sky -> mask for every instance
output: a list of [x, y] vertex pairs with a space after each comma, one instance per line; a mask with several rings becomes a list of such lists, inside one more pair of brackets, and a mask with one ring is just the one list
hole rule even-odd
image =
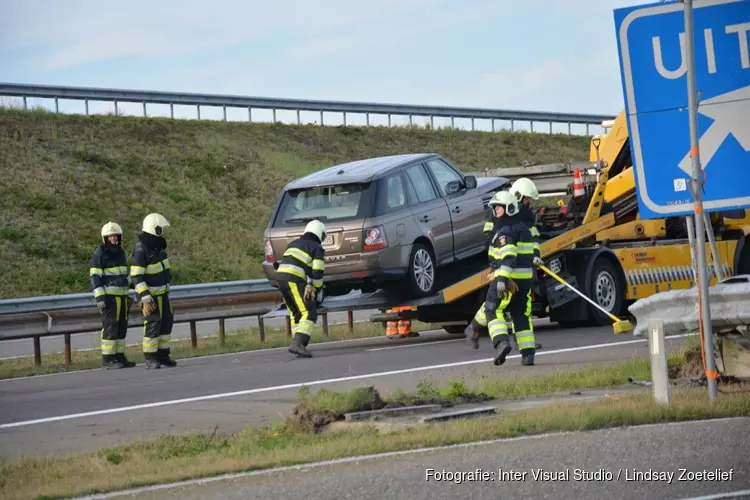
[[[641, 0], [262, 0], [127, 0], [0, 0], [0, 82], [61, 85], [289, 98], [476, 107], [617, 115], [624, 107], [612, 10], [648, 2]], [[83, 112], [82, 102], [61, 103], [61, 110]], [[120, 108], [128, 114], [142, 114], [142, 106], [123, 104]], [[247, 110], [230, 110], [228, 119], [247, 119]], [[149, 115], [166, 114], [169, 107], [149, 106]], [[218, 118], [222, 111], [201, 109], [202, 117]], [[279, 112], [277, 118], [285, 122], [296, 118], [293, 112]], [[112, 104], [92, 105], [91, 112], [113, 110]], [[317, 122], [320, 115], [310, 112], [302, 121]], [[195, 107], [175, 112], [194, 117]], [[364, 117], [348, 117], [348, 123], [364, 122]], [[327, 124], [342, 120], [339, 114], [326, 119]], [[252, 118], [264, 119], [260, 109]], [[34, 103], [50, 106], [46, 99]]]

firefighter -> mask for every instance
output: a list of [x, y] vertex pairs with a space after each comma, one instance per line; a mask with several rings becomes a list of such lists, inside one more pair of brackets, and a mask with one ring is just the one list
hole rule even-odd
[[[490, 272], [487, 278], [491, 282], [493, 273], [493, 267], [495, 251], [491, 244], [493, 238], [499, 229], [509, 222], [509, 218], [496, 216], [496, 213], [502, 213], [502, 211], [497, 211], [495, 207], [501, 203], [505, 196], [497, 192], [489, 202], [489, 207], [491, 210], [491, 220], [486, 221], [484, 229], [488, 244], [488, 257], [490, 268]], [[472, 335], [470, 338], [474, 349], [479, 349], [479, 336], [482, 331], [486, 331], [488, 325], [485, 310], [486, 303], [484, 301], [474, 316], [471, 325], [471, 331]], [[488, 223], [490, 225], [488, 230]]]
[[101, 228], [102, 244], [97, 247], [93, 253], [90, 270], [90, 284], [97, 305], [102, 315], [101, 345], [102, 357], [102, 364], [105, 369], [118, 369], [136, 366], [134, 362], [128, 360], [125, 355], [125, 341], [128, 325], [128, 313], [132, 300], [128, 294], [130, 283], [128, 274], [126, 254], [122, 247], [122, 228], [116, 223], [110, 221]]
[[312, 357], [312, 353], [306, 348], [317, 319], [317, 308], [323, 300], [323, 278], [325, 270], [323, 242], [326, 235], [326, 226], [318, 220], [313, 220], [308, 223], [302, 236], [291, 242], [284, 253], [280, 264], [275, 264], [279, 288], [290, 316], [294, 337], [288, 351], [300, 357]]
[[536, 186], [534, 182], [527, 178], [520, 178], [512, 184], [511, 191], [515, 196], [519, 203], [519, 214], [522, 220], [528, 227], [532, 240], [534, 251], [533, 264], [536, 266], [543, 264], [540, 254], [540, 234], [535, 225], [535, 217], [530, 207], [531, 201], [539, 199], [539, 194]]
[[173, 367], [178, 363], [170, 357], [170, 345], [173, 322], [173, 310], [169, 295], [171, 283], [171, 273], [169, 259], [166, 251], [167, 243], [164, 237], [164, 230], [171, 225], [164, 216], [158, 213], [151, 213], [144, 218], [141, 232], [132, 250], [130, 274], [141, 306], [144, 319], [144, 334], [142, 346], [147, 369], [158, 369], [162, 366]]
[[499, 229], [493, 238], [490, 251], [493, 258], [493, 274], [485, 302], [485, 311], [489, 332], [496, 353], [494, 365], [502, 365], [511, 349], [508, 339], [508, 329], [504, 315], [505, 309], [509, 310], [514, 326], [517, 344], [522, 356], [522, 365], [529, 366], [533, 365], [536, 346], [531, 319], [531, 298], [533, 259], [534, 254], [530, 233], [519, 217], [520, 210], [519, 203], [514, 195], [507, 191], [500, 191], [493, 199], [493, 207], [498, 218], [506, 218], [507, 222]]

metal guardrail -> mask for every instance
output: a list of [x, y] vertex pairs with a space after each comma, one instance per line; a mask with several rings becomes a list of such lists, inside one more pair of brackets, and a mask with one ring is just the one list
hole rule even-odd
[[554, 123], [568, 123], [568, 133], [571, 133], [571, 124], [586, 124], [586, 134], [589, 135], [589, 125], [601, 126], [602, 122], [614, 119], [615, 115], [546, 112], [518, 110], [377, 103], [364, 102], [266, 98], [231, 95], [221, 95], [99, 88], [0, 83], [0, 96], [13, 96], [23, 98], [24, 108], [27, 109], [27, 98], [55, 98], [55, 111], [59, 112], [59, 99], [85, 100], [85, 111], [88, 116], [88, 100], [114, 102], [116, 114], [118, 102], [143, 103], [143, 116], [147, 116], [147, 104], [170, 104], [170, 117], [174, 118], [174, 105], [195, 105], [200, 120], [200, 106], [217, 106], [223, 108], [223, 120], [227, 121], [226, 108], [247, 108], [248, 120], [252, 121], [252, 108], [273, 110], [273, 121], [276, 122], [276, 110], [297, 110], [297, 123], [301, 124], [300, 111], [320, 112], [320, 124], [323, 125], [323, 112], [343, 113], [345, 126], [347, 113], [366, 114], [369, 127], [369, 114], [388, 115], [388, 125], [391, 126], [391, 115], [409, 116], [411, 126], [413, 116], [428, 116], [433, 127], [433, 117], [449, 117], [454, 128], [453, 118], [468, 118], [472, 120], [472, 131], [475, 119], [492, 119], [492, 130], [495, 131], [495, 120], [509, 120], [513, 131], [515, 121], [531, 122], [532, 133], [534, 122], [549, 123], [550, 134]]
[[[637, 301], [628, 308], [638, 321], [633, 335], [644, 337], [648, 337], [648, 322], [653, 319], [659, 319], [663, 321], [665, 335], [671, 335], [697, 332], [699, 328], [697, 301], [697, 288], [692, 288], [658, 293]], [[709, 299], [711, 315], [712, 330], [717, 333], [723, 330], [750, 325], [750, 275], [739, 275], [721, 281], [709, 288]]]
[[[71, 294], [33, 297], [16, 299], [0, 299], [0, 315], [45, 312], [96, 307], [96, 303], [91, 293]], [[276, 290], [267, 280], [261, 279], [226, 282], [205, 283], [186, 285], [178, 285], [171, 288], [170, 293], [170, 298], [175, 301], [190, 298], [206, 298], [268, 292], [272, 292]], [[135, 292], [131, 289], [130, 294], [135, 299]]]

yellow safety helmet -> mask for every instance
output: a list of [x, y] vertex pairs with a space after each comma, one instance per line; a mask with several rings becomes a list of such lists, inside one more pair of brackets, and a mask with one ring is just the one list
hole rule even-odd
[[324, 240], [326, 235], [326, 227], [321, 221], [317, 220], [312, 220], [306, 225], [305, 229], [305, 233], [311, 233], [317, 236], [322, 244]]
[[495, 193], [489, 203], [490, 207], [501, 205], [505, 207], [505, 213], [509, 216], [514, 216], [519, 213], [518, 201], [515, 196], [508, 191], [505, 190]]
[[539, 194], [536, 186], [534, 182], [528, 178], [523, 177], [516, 180], [511, 187], [511, 191], [516, 197], [520, 201], [524, 197], [528, 197], [534, 200], [538, 200]]
[[102, 240], [105, 244], [108, 236], [115, 235], [120, 236], [120, 240], [122, 240], [122, 229], [117, 223], [110, 221], [104, 225], [101, 229], [101, 234]]
[[149, 234], [160, 237], [163, 236], [164, 228], [170, 227], [170, 224], [164, 216], [158, 213], [151, 213], [144, 218], [143, 223], [142, 231]]

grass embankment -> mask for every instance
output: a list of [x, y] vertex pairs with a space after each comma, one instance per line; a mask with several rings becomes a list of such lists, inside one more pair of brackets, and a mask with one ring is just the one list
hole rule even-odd
[[[622, 384], [630, 376], [647, 380], [650, 368], [647, 360], [632, 360], [608, 367], [598, 367], [554, 375], [496, 382], [485, 381], [471, 389], [458, 379], [441, 388], [423, 383], [415, 394], [396, 393], [384, 400], [371, 388], [361, 388], [342, 393], [322, 389], [315, 393], [305, 388], [300, 391], [300, 403], [295, 413], [281, 423], [261, 428], [249, 428], [237, 434], [223, 435], [212, 433], [168, 436], [66, 457], [25, 458], [14, 461], [0, 461], [0, 482], [6, 498], [59, 497], [106, 491], [229, 473], [340, 458], [350, 456], [452, 444], [555, 431], [582, 431], [596, 428], [706, 418], [750, 415], [750, 398], [738, 393], [721, 393], [715, 401], [708, 401], [704, 389], [685, 389], [672, 391], [669, 406], [655, 404], [649, 391], [590, 403], [567, 404], [555, 403], [545, 408], [507, 413], [497, 418], [455, 421], [441, 424], [415, 425], [384, 431], [374, 426], [319, 432], [319, 427], [329, 420], [350, 411], [361, 411], [379, 407], [437, 400], [448, 403], [463, 401], [482, 394], [500, 397], [510, 397]], [[679, 353], [669, 357], [670, 372], [684, 368], [685, 357]]]
[[[197, 348], [192, 348], [190, 339], [172, 340], [171, 356], [177, 360], [188, 358], [218, 354], [250, 351], [287, 346], [291, 342], [284, 329], [265, 327], [265, 342], [260, 342], [258, 328], [240, 329], [225, 336], [225, 343], [221, 345], [218, 337], [199, 337]], [[100, 368], [101, 364], [101, 352], [98, 345], [92, 345], [93, 350], [74, 350], [71, 354], [71, 366], [66, 368], [63, 353], [42, 354], [41, 366], [35, 366], [33, 356], [4, 360], [0, 360], [0, 379]], [[355, 324], [351, 334], [346, 323], [337, 323], [329, 324], [329, 336], [325, 336], [318, 327], [311, 340], [311, 350], [317, 344], [332, 341], [383, 336], [385, 332], [380, 323], [359, 322]], [[142, 348], [138, 345], [126, 347], [126, 357], [139, 364], [143, 362]], [[413, 331], [439, 329], [439, 326], [414, 321], [412, 325]], [[134, 339], [128, 338], [127, 342], [134, 343]]]
[[374, 156], [419, 152], [439, 152], [464, 170], [518, 166], [525, 160], [540, 163], [588, 159], [588, 138], [579, 136], [500, 132], [496, 133], [397, 127], [330, 127], [106, 116], [80, 116], [0, 108], [0, 277], [0, 299], [88, 291], [88, 269], [93, 248], [99, 243], [100, 226], [112, 219], [123, 225], [125, 246], [129, 255], [144, 216], [153, 210], [164, 214], [173, 226], [166, 234], [175, 284], [181, 284], [262, 277], [263, 233], [281, 188], [295, 178], [338, 163]]

